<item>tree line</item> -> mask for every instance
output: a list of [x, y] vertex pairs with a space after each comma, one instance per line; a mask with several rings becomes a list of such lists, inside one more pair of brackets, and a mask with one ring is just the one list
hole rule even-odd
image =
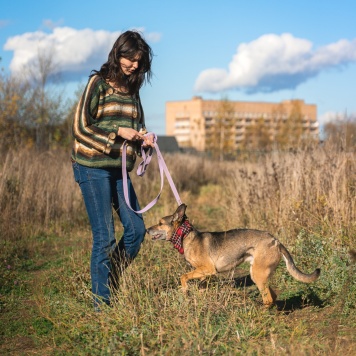
[[[236, 119], [234, 110], [228, 99], [223, 99], [218, 107], [217, 114], [206, 128], [206, 151], [214, 158], [221, 160], [227, 157], [232, 158], [244, 152], [269, 152], [275, 150], [292, 150], [302, 147], [308, 147], [321, 144], [325, 141], [330, 141], [340, 149], [351, 150], [355, 150], [356, 146], [356, 116], [347, 116], [346, 113], [343, 117], [330, 121], [323, 126], [319, 135], [315, 135], [312, 130], [306, 129], [303, 126], [308, 125], [299, 102], [295, 101], [291, 110], [287, 115], [282, 104], [278, 105], [270, 117], [266, 119], [262, 116], [250, 120], [249, 124], [245, 124], [240, 127]], [[243, 134], [238, 141], [236, 132], [242, 130]]]
[[6, 73], [2, 67], [0, 71], [0, 148], [4, 149], [24, 147], [34, 147], [40, 150], [45, 150], [61, 146], [68, 146], [71, 141], [70, 123], [75, 109], [78, 93], [71, 99], [66, 99], [64, 91], [60, 85], [60, 79], [55, 75], [56, 71], [56, 66], [53, 54], [39, 53], [35, 61], [22, 70], [21, 74], [13, 75]]
[[[60, 80], [55, 74], [57, 70], [57, 65], [54, 60], [55, 56], [50, 52], [38, 53], [35, 60], [22, 71], [21, 75], [14, 76], [5, 72], [3, 67], [0, 71], [0, 148], [5, 149], [23, 147], [34, 147], [40, 150], [46, 150], [60, 146], [67, 147], [71, 145], [71, 123], [79, 96], [83, 88], [79, 88], [72, 99], [66, 99], [63, 91], [61, 91]], [[271, 134], [271, 124], [261, 117], [254, 120], [253, 124], [246, 126], [243, 140], [236, 145], [233, 127], [234, 123], [232, 107], [228, 100], [223, 99], [212, 126], [206, 132], [207, 151], [216, 158], [223, 159], [228, 156], [236, 156], [237, 151], [268, 151], [276, 149], [289, 149], [316, 142], [316, 138], [306, 134], [302, 128], [303, 114], [297, 104], [285, 120], [275, 123], [273, 132]], [[345, 149], [354, 149], [356, 145], [356, 117], [345, 114], [343, 118], [329, 122], [323, 128], [323, 140], [328, 140]], [[279, 108], [276, 113], [276, 117], [281, 116], [283, 108]]]

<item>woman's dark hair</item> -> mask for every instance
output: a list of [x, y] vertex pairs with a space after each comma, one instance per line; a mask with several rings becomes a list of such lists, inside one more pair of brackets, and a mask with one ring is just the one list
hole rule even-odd
[[[151, 65], [153, 53], [151, 48], [137, 31], [126, 31], [120, 35], [114, 44], [108, 56], [107, 62], [102, 65], [100, 71], [93, 70], [94, 74], [98, 74], [103, 78], [113, 83], [119, 87], [123, 85], [127, 87], [130, 94], [132, 95], [137, 93], [146, 80], [149, 83], [152, 75], [151, 69]], [[139, 56], [138, 69], [129, 76], [126, 76], [121, 69], [120, 58], [123, 57], [130, 60], [133, 60]]]

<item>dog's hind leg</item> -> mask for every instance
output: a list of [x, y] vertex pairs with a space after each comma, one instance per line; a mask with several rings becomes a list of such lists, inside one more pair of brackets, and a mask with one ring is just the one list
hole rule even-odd
[[273, 305], [277, 297], [275, 292], [270, 288], [269, 283], [269, 278], [273, 275], [274, 270], [269, 267], [252, 264], [250, 271], [251, 278], [258, 288], [261, 294], [264, 305], [268, 307]]
[[185, 293], [188, 289], [188, 284], [187, 282], [192, 279], [198, 279], [203, 280], [207, 277], [216, 274], [216, 270], [212, 267], [208, 267], [204, 266], [205, 267], [199, 267], [192, 271], [185, 274], [181, 276], [181, 281], [182, 289]]

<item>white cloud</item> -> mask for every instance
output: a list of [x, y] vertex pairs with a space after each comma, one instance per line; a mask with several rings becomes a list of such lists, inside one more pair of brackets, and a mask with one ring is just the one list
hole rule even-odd
[[[80, 76], [84, 74], [87, 76], [92, 69], [98, 69], [107, 59], [108, 54], [111, 49], [113, 44], [121, 32], [112, 32], [101, 30], [95, 31], [90, 28], [79, 30], [68, 27], [55, 27], [49, 34], [43, 31], [31, 32], [9, 38], [5, 44], [4, 49], [9, 51], [13, 51], [14, 55], [10, 65], [11, 71], [15, 74], [21, 73], [24, 68], [32, 63], [37, 57], [39, 52], [52, 52], [58, 67], [58, 71], [67, 79]], [[156, 42], [160, 40], [160, 34], [156, 33], [144, 33], [144, 29], [137, 29], [143, 33], [147, 42]]]
[[342, 40], [314, 50], [313, 45], [309, 40], [294, 37], [290, 34], [286, 33], [281, 35], [269, 34], [264, 35], [249, 43], [240, 44], [227, 69], [213, 68], [202, 71], [196, 80], [195, 87], [196, 92], [217, 92], [230, 89], [241, 89], [247, 92], [271, 92], [283, 89], [292, 89], [324, 70], [356, 61], [356, 39], [350, 41]]

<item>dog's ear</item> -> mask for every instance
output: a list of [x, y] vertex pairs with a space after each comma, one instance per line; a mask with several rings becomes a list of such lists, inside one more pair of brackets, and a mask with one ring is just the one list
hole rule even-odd
[[173, 221], [182, 220], [183, 216], [184, 217], [187, 206], [185, 204], [181, 204], [177, 209], [176, 211], [173, 215]]

